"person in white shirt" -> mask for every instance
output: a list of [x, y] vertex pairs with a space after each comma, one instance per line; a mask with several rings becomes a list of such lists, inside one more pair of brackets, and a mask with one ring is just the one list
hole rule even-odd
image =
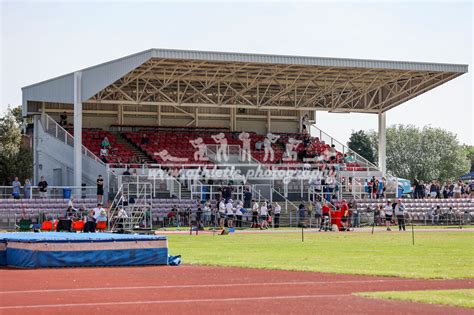
[[224, 228], [225, 223], [225, 219], [226, 205], [224, 199], [221, 199], [219, 203], [219, 224], [222, 229]]
[[268, 221], [267, 223], [268, 209], [267, 204], [266, 202], [262, 202], [259, 213], [260, 215], [260, 229], [268, 229]]
[[99, 216], [102, 210], [104, 210], [104, 208], [103, 208], [101, 203], [98, 203], [96, 208], [95, 206], [94, 210], [93, 208], [94, 214], [94, 219], [96, 219], [96, 221]]
[[253, 202], [252, 209], [252, 226], [253, 228], [257, 228], [258, 224], [258, 218], [259, 208], [259, 204], [254, 200], [251, 201]]
[[281, 211], [281, 206], [276, 202], [275, 202], [273, 207], [274, 215], [274, 226], [275, 228], [279, 228], [279, 224]]
[[242, 213], [243, 205], [242, 201], [240, 201], [237, 203], [235, 215], [236, 215], [236, 222], [235, 227], [242, 227], [242, 219], [243, 211]]
[[387, 202], [384, 208], [385, 218], [385, 220], [387, 231], [391, 231], [390, 227], [393, 213], [393, 209], [390, 201], [387, 201]]
[[227, 201], [226, 208], [227, 225], [230, 229], [231, 228], [233, 227], [234, 213], [233, 203], [232, 199], [230, 199]]

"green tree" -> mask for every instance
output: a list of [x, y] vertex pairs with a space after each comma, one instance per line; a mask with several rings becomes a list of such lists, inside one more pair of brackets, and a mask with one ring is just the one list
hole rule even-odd
[[370, 162], [375, 163], [376, 159], [375, 158], [375, 154], [373, 144], [371, 138], [371, 131], [368, 132], [361, 130], [357, 131], [353, 131], [351, 135], [348, 143], [348, 147], [366, 159]]
[[12, 179], [16, 176], [18, 176], [22, 182], [27, 178], [31, 178], [32, 174], [32, 169], [33, 159], [32, 150], [27, 146], [22, 145], [21, 124], [21, 107], [17, 107], [12, 109], [10, 107], [3, 116], [0, 116], [0, 184], [5, 185], [9, 185]]
[[470, 146], [466, 145], [464, 147], [465, 152], [467, 157], [470, 162], [470, 171], [473, 172], [474, 170], [474, 146]]
[[[466, 151], [463, 146], [459, 144], [455, 134], [440, 128], [426, 127], [420, 129], [412, 125], [397, 125], [387, 128], [387, 170], [396, 176], [409, 179], [415, 178], [426, 181], [434, 179], [439, 179], [443, 181], [455, 179], [468, 171], [471, 165], [470, 161], [468, 160]], [[376, 142], [377, 136], [371, 138], [372, 146], [376, 152]]]

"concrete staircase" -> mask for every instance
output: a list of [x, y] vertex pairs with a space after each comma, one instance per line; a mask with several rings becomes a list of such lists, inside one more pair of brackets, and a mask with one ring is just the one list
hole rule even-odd
[[137, 160], [140, 164], [144, 163], [151, 164], [156, 162], [153, 160], [144, 152], [137, 146], [125, 138], [125, 136], [124, 138], [120, 132], [113, 132], [116, 137], [116, 142], [124, 145], [127, 146], [129, 150], [131, 150], [137, 158]]

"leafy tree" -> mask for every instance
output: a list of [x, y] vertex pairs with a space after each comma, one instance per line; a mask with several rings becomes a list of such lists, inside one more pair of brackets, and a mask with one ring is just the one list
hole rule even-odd
[[0, 116], [0, 184], [8, 186], [15, 176], [17, 176], [23, 181], [27, 178], [31, 178], [32, 174], [33, 156], [32, 151], [29, 147], [22, 144], [21, 125], [22, 120], [20, 106], [12, 109], [10, 107], [3, 116]]
[[370, 131], [368, 132], [361, 130], [357, 131], [353, 131], [351, 135], [348, 143], [348, 147], [366, 159], [370, 162], [375, 163], [376, 160], [375, 157], [374, 147], [372, 142], [371, 135]]
[[474, 146], [471, 146], [465, 145], [464, 148], [467, 157], [471, 164], [470, 169], [471, 173], [472, 172], [474, 171]]
[[[463, 146], [459, 144], [455, 134], [440, 128], [426, 127], [420, 129], [412, 125], [397, 125], [387, 128], [387, 170], [394, 175], [403, 178], [412, 179], [416, 178], [420, 180], [427, 181], [434, 179], [439, 179], [443, 181], [455, 179], [467, 172], [470, 168], [471, 164], [467, 156], [467, 152]], [[375, 136], [370, 139], [375, 152], [377, 152], [377, 137], [375, 132]]]

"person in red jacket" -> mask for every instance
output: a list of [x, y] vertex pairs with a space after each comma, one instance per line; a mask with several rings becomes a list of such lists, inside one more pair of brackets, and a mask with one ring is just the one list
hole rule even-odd
[[347, 200], [342, 200], [341, 207], [342, 216], [341, 220], [344, 230], [347, 230], [349, 227], [348, 223], [349, 213], [349, 207], [347, 202], [345, 201]]
[[320, 231], [323, 230], [327, 231], [330, 230], [331, 223], [330, 222], [330, 207], [328, 203], [323, 199], [322, 212], [322, 216], [323, 218], [322, 223], [320, 227]]

